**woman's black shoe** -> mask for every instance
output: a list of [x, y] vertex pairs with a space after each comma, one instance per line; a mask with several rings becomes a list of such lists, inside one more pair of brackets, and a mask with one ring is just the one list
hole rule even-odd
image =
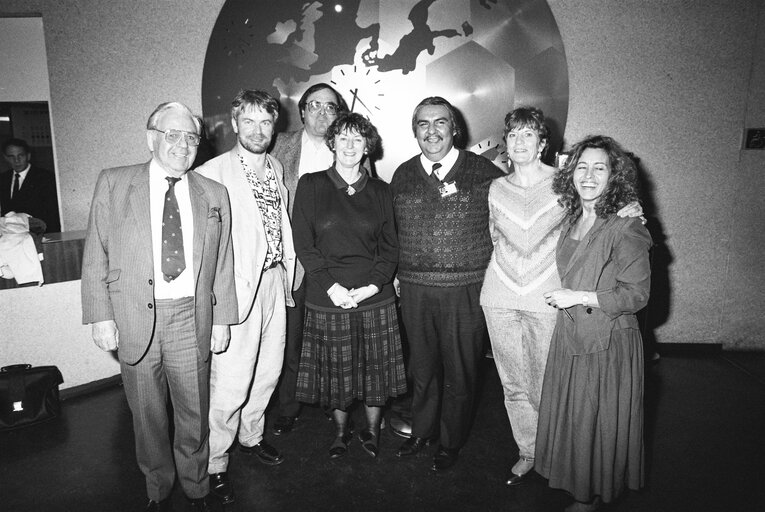
[[374, 434], [371, 430], [362, 430], [359, 434], [359, 439], [362, 444], [362, 448], [371, 456], [376, 458], [378, 454], [378, 444], [379, 440], [378, 436]]
[[335, 459], [339, 458], [343, 456], [347, 453], [349, 445], [352, 439], [352, 432], [346, 432], [342, 434], [337, 436], [331, 446], [329, 450], [330, 458]]

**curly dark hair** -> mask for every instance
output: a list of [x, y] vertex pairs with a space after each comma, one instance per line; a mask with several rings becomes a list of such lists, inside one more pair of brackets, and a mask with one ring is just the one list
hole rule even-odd
[[375, 126], [363, 115], [353, 112], [345, 112], [338, 115], [338, 116], [329, 127], [324, 137], [325, 143], [334, 154], [335, 149], [334, 145], [336, 136], [346, 131], [356, 132], [365, 138], [367, 154], [370, 159], [376, 158], [382, 149], [381, 139]]
[[572, 147], [568, 160], [564, 168], [559, 170], [555, 175], [552, 186], [553, 191], [559, 195], [558, 203], [566, 210], [569, 217], [572, 222], [580, 215], [581, 209], [580, 197], [574, 185], [573, 175], [582, 154], [587, 148], [602, 149], [607, 155], [611, 174], [607, 183], [606, 189], [595, 205], [595, 211], [598, 217], [605, 217], [616, 212], [627, 204], [638, 199], [637, 169], [632, 156], [623, 149], [620, 144], [610, 137], [599, 135], [587, 137]]
[[549, 147], [550, 130], [546, 123], [543, 111], [537, 108], [525, 106], [519, 107], [506, 114], [504, 122], [504, 126], [503, 139], [506, 140], [508, 133], [514, 129], [528, 128], [536, 132], [542, 145], [542, 156], [545, 155]]

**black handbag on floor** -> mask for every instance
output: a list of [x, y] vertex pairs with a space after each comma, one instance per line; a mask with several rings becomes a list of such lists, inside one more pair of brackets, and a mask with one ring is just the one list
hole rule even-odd
[[55, 366], [45, 366], [33, 367], [28, 364], [18, 364], [0, 368], [0, 430], [6, 430], [35, 424], [58, 417], [61, 411], [58, 386], [64, 381], [59, 369]]

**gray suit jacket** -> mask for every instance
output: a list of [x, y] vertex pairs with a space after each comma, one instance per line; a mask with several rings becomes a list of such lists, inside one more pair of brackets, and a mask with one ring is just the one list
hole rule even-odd
[[[83, 324], [114, 319], [120, 334], [119, 358], [127, 364], [135, 364], [140, 361], [151, 343], [156, 322], [153, 281], [154, 277], [149, 194], [149, 162], [139, 165], [103, 170], [99, 176], [92, 201], [84, 249], [82, 271], [82, 291]], [[205, 361], [209, 357], [212, 324], [227, 325], [238, 323], [237, 304], [234, 283], [230, 206], [225, 187], [191, 171], [187, 172], [194, 224], [193, 253], [195, 285], [195, 315], [198, 350]]]

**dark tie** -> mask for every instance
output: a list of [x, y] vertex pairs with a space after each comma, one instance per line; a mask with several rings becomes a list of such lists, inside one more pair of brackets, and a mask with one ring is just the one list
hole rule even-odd
[[436, 183], [437, 183], [439, 187], [442, 185], [442, 181], [438, 178], [436, 171], [443, 166], [442, 165], [441, 163], [434, 163], [432, 167], [431, 178]]
[[185, 261], [183, 245], [183, 235], [182, 231], [180, 213], [175, 193], [174, 186], [181, 178], [166, 177], [169, 185], [165, 197], [162, 227], [162, 271], [166, 282], [169, 282], [178, 277], [185, 268]]
[[13, 186], [12, 191], [11, 197], [15, 197], [18, 192], [19, 192], [20, 184], [20, 175], [19, 173], [15, 173], [15, 177]]

